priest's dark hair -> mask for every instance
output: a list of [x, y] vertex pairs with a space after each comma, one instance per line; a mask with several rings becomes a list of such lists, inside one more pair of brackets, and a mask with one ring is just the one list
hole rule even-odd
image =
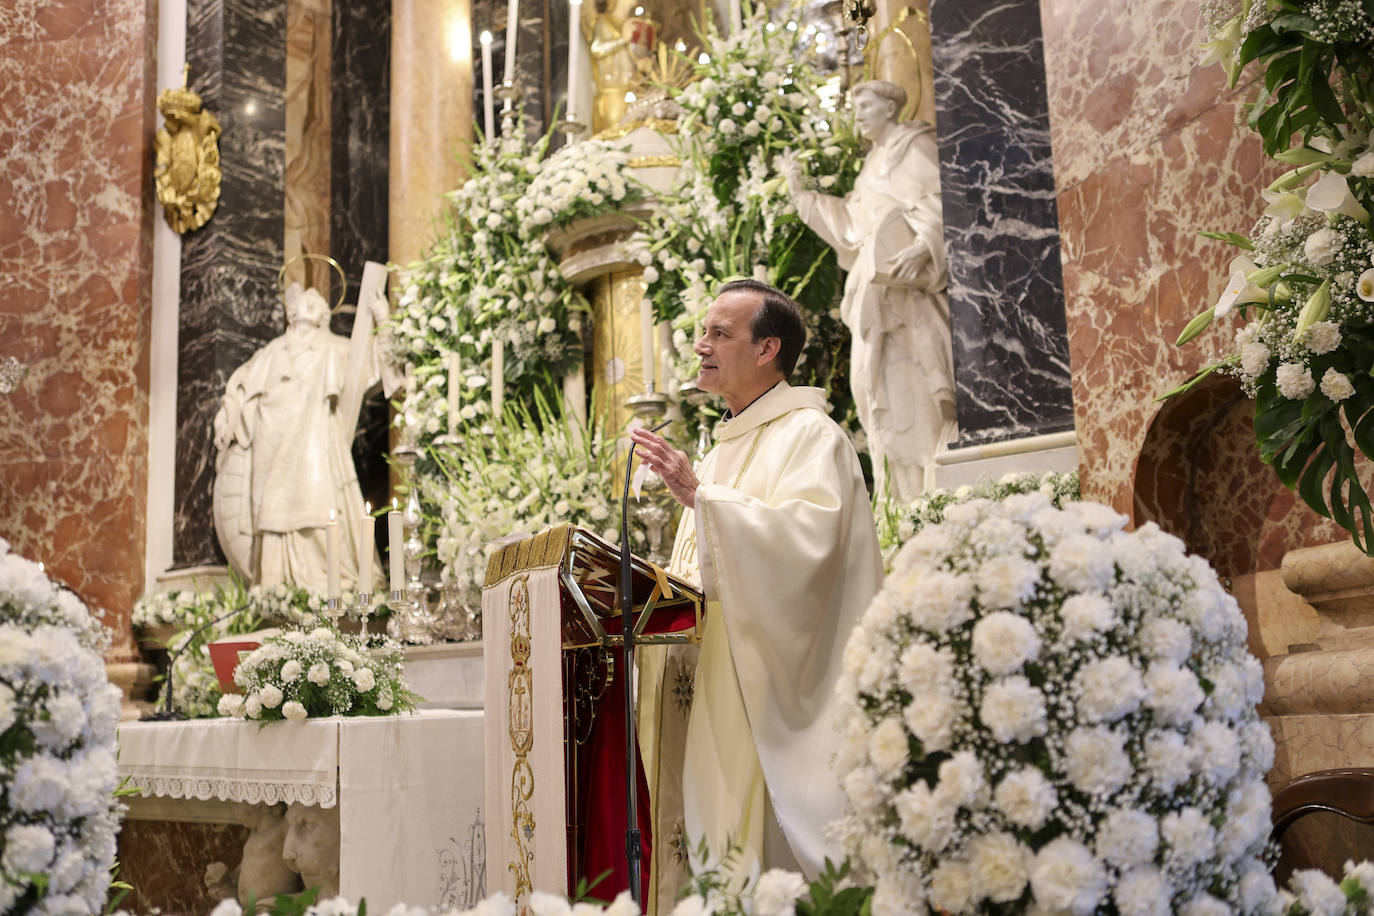
[[773, 286], [751, 278], [742, 278], [725, 283], [717, 292], [717, 296], [736, 291], [750, 291], [760, 295], [760, 303], [751, 320], [751, 339], [756, 342], [766, 337], [775, 337], [781, 342], [775, 362], [784, 379], [789, 377], [794, 369], [805, 343], [806, 329], [799, 304], [794, 300]]

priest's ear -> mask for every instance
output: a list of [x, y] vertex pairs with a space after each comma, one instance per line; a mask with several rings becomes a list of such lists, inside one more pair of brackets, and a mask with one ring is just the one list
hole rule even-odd
[[756, 359], [756, 366], [762, 368], [771, 363], [781, 372], [781, 363], [778, 358], [781, 350], [781, 341], [779, 337], [767, 336], [753, 342], [760, 347]]

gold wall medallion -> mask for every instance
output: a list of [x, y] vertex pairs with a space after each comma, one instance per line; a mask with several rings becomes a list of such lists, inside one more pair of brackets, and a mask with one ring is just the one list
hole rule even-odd
[[157, 132], [154, 180], [157, 196], [164, 208], [165, 218], [173, 230], [180, 234], [201, 228], [215, 212], [220, 195], [221, 174], [218, 142], [221, 126], [216, 117], [203, 109], [200, 96], [186, 88], [189, 64], [183, 70], [182, 88], [164, 90], [158, 97], [158, 106], [165, 119], [165, 126]]

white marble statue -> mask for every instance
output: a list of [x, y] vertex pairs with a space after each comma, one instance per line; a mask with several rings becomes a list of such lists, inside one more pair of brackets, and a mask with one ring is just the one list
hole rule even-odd
[[214, 497], [216, 530], [229, 561], [255, 585], [293, 584], [323, 595], [326, 590], [326, 529], [332, 509], [341, 524], [340, 561], [342, 588], [354, 588], [359, 574], [358, 547], [363, 502], [350, 450], [363, 392], [378, 381], [380, 369], [371, 337], [372, 320], [386, 317], [385, 299], [364, 295], [367, 308], [359, 310], [352, 341], [329, 331], [329, 307], [319, 292], [294, 283], [285, 291], [286, 331], [265, 345], [231, 374], [214, 425], [217, 472]]
[[898, 114], [907, 101], [904, 89], [887, 81], [869, 81], [855, 86], [852, 96], [859, 128], [872, 145], [852, 192], [845, 199], [806, 190], [799, 163], [790, 155], [784, 158], [783, 171], [802, 220], [836, 250], [841, 265], [848, 273], [840, 312], [852, 335], [851, 384], [860, 420], [867, 433], [877, 486], [907, 501], [933, 485], [934, 455], [955, 433], [952, 357], [938, 164], [933, 127], [923, 122], [899, 122]]
[[299, 874], [305, 889], [320, 886], [316, 900], [329, 900], [339, 895], [340, 818], [338, 805], [329, 808], [293, 803], [288, 807], [285, 818], [286, 830], [283, 852], [284, 861]]
[[250, 833], [244, 843], [242, 859], [238, 870], [236, 897], [245, 906], [250, 899], [260, 902], [260, 909], [268, 907], [276, 894], [297, 894], [302, 888], [298, 874], [284, 859], [284, 846], [287, 833], [284, 805], [244, 804], [241, 823], [250, 828]]

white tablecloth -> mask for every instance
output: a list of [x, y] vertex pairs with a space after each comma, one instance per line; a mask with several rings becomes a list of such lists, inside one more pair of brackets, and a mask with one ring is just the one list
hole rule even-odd
[[411, 716], [332, 718], [267, 724], [232, 719], [129, 723], [119, 727], [119, 772], [147, 796], [260, 803], [286, 802], [340, 807], [340, 893], [354, 902], [365, 897], [370, 911], [383, 912], [398, 902], [429, 906], [468, 906], [485, 896], [483, 712], [463, 710], [426, 710]]

